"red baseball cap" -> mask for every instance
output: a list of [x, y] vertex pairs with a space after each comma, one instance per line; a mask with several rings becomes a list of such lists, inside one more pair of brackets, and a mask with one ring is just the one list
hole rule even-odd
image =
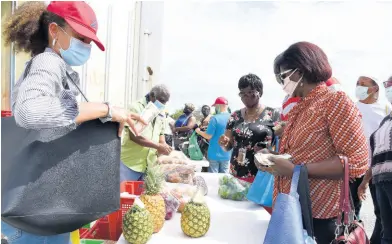
[[101, 42], [98, 38], [96, 34], [98, 29], [98, 23], [95, 14], [93, 10], [88, 4], [83, 1], [51, 1], [47, 8], [47, 11], [51, 12], [65, 19], [66, 22], [79, 34], [92, 39], [98, 47], [100, 49], [104, 52], [105, 48]]
[[220, 105], [228, 105], [228, 102], [226, 98], [222, 97], [218, 97], [215, 101], [215, 103], [211, 106]]

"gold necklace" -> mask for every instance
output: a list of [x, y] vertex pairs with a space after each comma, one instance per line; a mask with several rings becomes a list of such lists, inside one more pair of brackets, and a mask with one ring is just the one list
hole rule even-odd
[[259, 114], [261, 107], [262, 106], [258, 107], [258, 108], [254, 115], [250, 115], [248, 112], [248, 109], [245, 110], [245, 115], [247, 118], [247, 120], [255, 121], [259, 115]]

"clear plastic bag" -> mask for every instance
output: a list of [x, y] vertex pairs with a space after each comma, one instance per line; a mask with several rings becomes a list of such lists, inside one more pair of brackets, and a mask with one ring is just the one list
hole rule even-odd
[[169, 164], [162, 164], [161, 167], [163, 173], [164, 173], [166, 182], [175, 183], [193, 184], [193, 180], [195, 173], [195, 166], [193, 165], [170, 164]]
[[177, 211], [180, 205], [180, 201], [169, 192], [168, 192], [161, 193], [162, 197], [163, 197], [165, 202], [166, 212], [165, 220], [170, 220]]
[[178, 200], [179, 202], [178, 212], [182, 212], [182, 211], [185, 206], [185, 204], [189, 202], [196, 192], [197, 190], [197, 186], [187, 184], [177, 183], [166, 183], [164, 190], [166, 192], [168, 192]]
[[232, 176], [228, 175], [223, 175], [219, 180], [219, 186], [218, 193], [221, 198], [234, 200], [237, 201], [241, 201], [246, 200], [246, 196], [250, 187], [251, 184], [247, 182], [238, 179]]

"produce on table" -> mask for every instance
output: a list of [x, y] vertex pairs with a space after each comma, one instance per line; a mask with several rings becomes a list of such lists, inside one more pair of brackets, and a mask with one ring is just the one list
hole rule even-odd
[[197, 192], [190, 202], [186, 204], [184, 210], [181, 215], [181, 227], [183, 232], [188, 236], [195, 238], [197, 238], [205, 235], [209, 229], [210, 225], [210, 212], [208, 207], [204, 201], [204, 197], [202, 191], [197, 191]]
[[193, 184], [197, 186], [198, 188], [202, 190], [204, 196], [207, 195], [208, 191], [208, 188], [206, 183], [203, 177], [199, 176], [195, 176], [193, 180]]
[[247, 194], [251, 184], [231, 176], [224, 175], [224, 176], [219, 179], [219, 186], [218, 193], [221, 198], [225, 199], [229, 199], [237, 201], [241, 201], [246, 199]]
[[178, 212], [182, 212], [185, 206], [185, 204], [189, 202], [192, 196], [196, 193], [197, 189], [197, 186], [187, 184], [177, 183], [166, 183], [165, 187], [165, 191], [166, 191], [170, 192], [173, 196], [177, 198], [180, 204], [178, 210]]
[[159, 232], [163, 226], [165, 220], [166, 212], [165, 206], [165, 202], [163, 198], [160, 194], [164, 182], [164, 178], [161, 170], [159, 165], [155, 164], [150, 164], [152, 165], [148, 165], [144, 182], [144, 189], [145, 189], [144, 193], [140, 196], [140, 200], [144, 203], [147, 210], [151, 213], [154, 226], [154, 233]]
[[161, 166], [165, 176], [165, 180], [168, 182], [173, 183], [178, 183], [193, 184], [193, 180], [195, 172], [195, 166], [193, 165], [189, 165], [169, 164], [163, 164]]
[[168, 155], [162, 155], [158, 157], [158, 163], [161, 164], [187, 164], [188, 161], [189, 163], [189, 160], [184, 153], [183, 153], [179, 151], [173, 151]]
[[166, 208], [166, 213], [165, 220], [170, 220], [177, 211], [179, 207], [180, 203], [178, 199], [168, 192], [161, 194], [164, 199]]
[[145, 208], [143, 203], [137, 197], [133, 206], [126, 213], [123, 218], [123, 233], [124, 237], [129, 243], [136, 244], [145, 244], [149, 240], [153, 233], [153, 227], [154, 229], [152, 217], [149, 211]]

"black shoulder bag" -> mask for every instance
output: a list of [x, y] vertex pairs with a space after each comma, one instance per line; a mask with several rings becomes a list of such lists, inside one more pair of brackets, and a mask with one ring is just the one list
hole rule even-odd
[[[118, 128], [118, 123], [101, 123], [99, 119], [82, 123], [75, 129], [59, 135], [59, 128], [53, 128], [49, 134], [45, 129], [45, 136], [38, 130], [31, 130], [18, 127], [13, 116], [2, 118], [1, 135], [2, 142], [1, 167], [1, 216], [3, 221], [24, 231], [39, 235], [52, 235], [71, 232], [118, 209], [120, 204], [119, 169], [121, 144], [117, 134]], [[30, 70], [31, 60], [25, 72], [25, 78]], [[72, 83], [80, 90], [71, 77], [67, 74]], [[69, 89], [68, 84], [64, 84], [65, 89]]]

